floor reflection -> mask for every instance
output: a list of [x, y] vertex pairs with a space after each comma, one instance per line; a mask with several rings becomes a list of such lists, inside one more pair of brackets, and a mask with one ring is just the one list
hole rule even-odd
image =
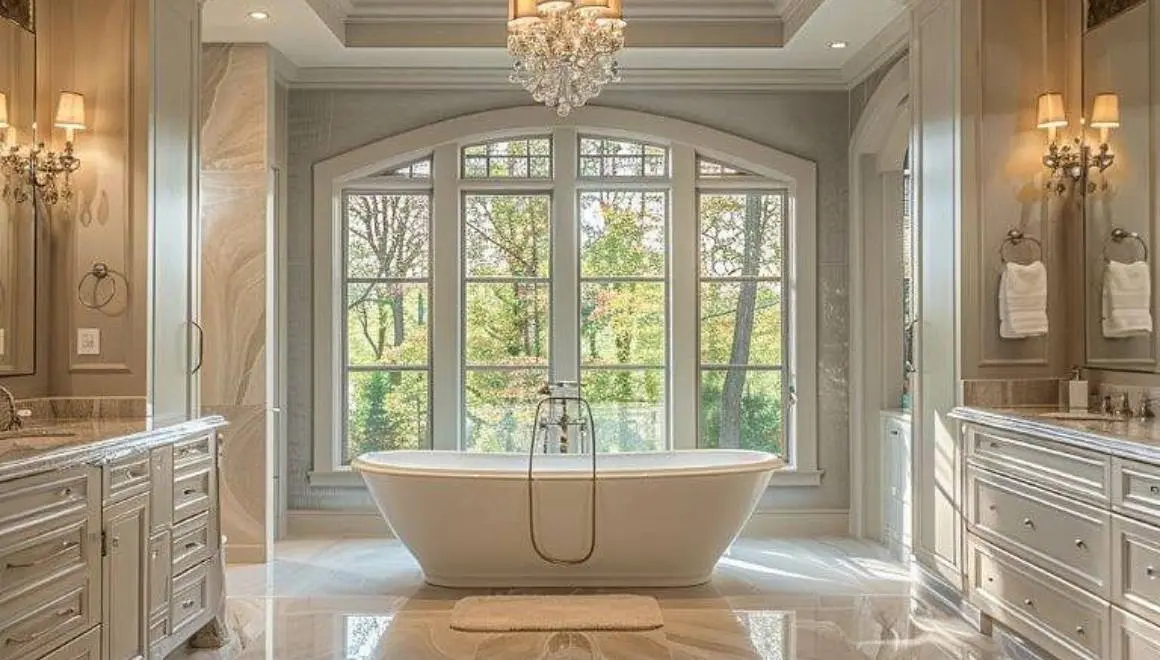
[[986, 639], [912, 600], [910, 571], [889, 561], [877, 546], [848, 541], [742, 541], [733, 547], [710, 585], [691, 589], [637, 591], [659, 599], [666, 624], [663, 629], [646, 633], [589, 633], [477, 634], [451, 631], [450, 612], [459, 597], [480, 594], [425, 586], [415, 563], [399, 545], [383, 541], [293, 543], [279, 549], [277, 561], [266, 567], [231, 568], [229, 618], [236, 639], [223, 652], [179, 652], [180, 659], [371, 660], [511, 659], [582, 660], [602, 658], [634, 660], [866, 660], [990, 660], [1004, 657]]

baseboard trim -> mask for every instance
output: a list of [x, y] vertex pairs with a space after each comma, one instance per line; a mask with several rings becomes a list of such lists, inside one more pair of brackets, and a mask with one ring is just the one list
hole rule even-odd
[[227, 565], [265, 564], [268, 560], [268, 549], [266, 545], [250, 544], [226, 544], [224, 554]]
[[[389, 538], [393, 535], [379, 513], [363, 512], [309, 510], [292, 510], [287, 512], [286, 539], [299, 539]], [[849, 510], [757, 511], [742, 531], [741, 536], [749, 538], [771, 538], [784, 537], [805, 538], [838, 537], [847, 536], [849, 531]]]

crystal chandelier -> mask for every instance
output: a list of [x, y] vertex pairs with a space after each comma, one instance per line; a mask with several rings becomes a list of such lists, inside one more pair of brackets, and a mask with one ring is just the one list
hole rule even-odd
[[622, 17], [622, 0], [510, 0], [508, 51], [516, 60], [510, 80], [526, 88], [537, 101], [555, 109], [562, 118], [599, 94], [605, 85], [620, 81], [617, 53], [624, 48], [625, 23]]

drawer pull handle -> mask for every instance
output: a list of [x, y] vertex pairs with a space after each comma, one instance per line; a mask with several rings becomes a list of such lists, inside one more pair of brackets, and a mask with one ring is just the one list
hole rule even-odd
[[1030, 518], [1025, 518], [1022, 523], [1024, 527], [1030, 529], [1034, 529], [1035, 525], [1034, 521]]
[[1087, 636], [1086, 635], [1086, 631], [1084, 627], [1080, 626], [1076, 628], [1076, 634], [1081, 637]]
[[996, 449], [1000, 448], [1000, 443], [993, 441], [989, 441], [988, 446], [992, 449]]
[[1145, 572], [1148, 577], [1152, 579], [1156, 579], [1157, 575], [1157, 571], [1155, 567], [1149, 565]]
[[1081, 539], [1077, 539], [1075, 542], [1075, 546], [1080, 549], [1085, 549], [1087, 548], [1087, 544]]
[[196, 600], [190, 599], [182, 602], [182, 608], [186, 610], [193, 608], [196, 604]]
[[[54, 628], [50, 628], [27, 635], [8, 637], [5, 642], [6, 645], [27, 645], [53, 632]], [[74, 607], [60, 609], [54, 613], [57, 618], [62, 618], [78, 614], [78, 610]]]
[[1154, 485], [1150, 487], [1150, 492], [1153, 494], [1160, 494], [1160, 486], [1156, 485]]
[[195, 494], [199, 492], [198, 489], [194, 488], [187, 488], [183, 490], [183, 495], [185, 496], [189, 496]]
[[1023, 604], [1028, 608], [1034, 608], [1034, 603], [1032, 599], [1024, 599]]
[[20, 569], [31, 568], [45, 564], [68, 554], [81, 547], [79, 543], [71, 542], [63, 542], [60, 546], [58, 550], [36, 560], [25, 562], [10, 562], [6, 563], [6, 569]]
[[202, 547], [202, 544], [195, 542], [190, 542], [185, 544], [185, 550], [190, 551]]
[[59, 492], [59, 496], [63, 499], [67, 499], [72, 497], [74, 493], [73, 489], [70, 487], [66, 487]]

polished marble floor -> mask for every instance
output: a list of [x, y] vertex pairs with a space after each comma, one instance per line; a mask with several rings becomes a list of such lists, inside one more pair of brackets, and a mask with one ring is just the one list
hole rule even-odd
[[863, 660], [996, 660], [1004, 657], [987, 638], [971, 632], [965, 625], [935, 613], [913, 599], [911, 571], [889, 560], [881, 547], [850, 540], [738, 540], [720, 564], [713, 583], [693, 589], [636, 591], [659, 598], [666, 627], [651, 633], [470, 634], [451, 631], [449, 624], [451, 608], [466, 592], [425, 586], [417, 564], [398, 543], [384, 540], [304, 541], [281, 544], [272, 565], [235, 567], [229, 570], [229, 624], [235, 633], [231, 646], [221, 652], [178, 652], [182, 660], [256, 659], [293, 660], [579, 659], [648, 660]]

